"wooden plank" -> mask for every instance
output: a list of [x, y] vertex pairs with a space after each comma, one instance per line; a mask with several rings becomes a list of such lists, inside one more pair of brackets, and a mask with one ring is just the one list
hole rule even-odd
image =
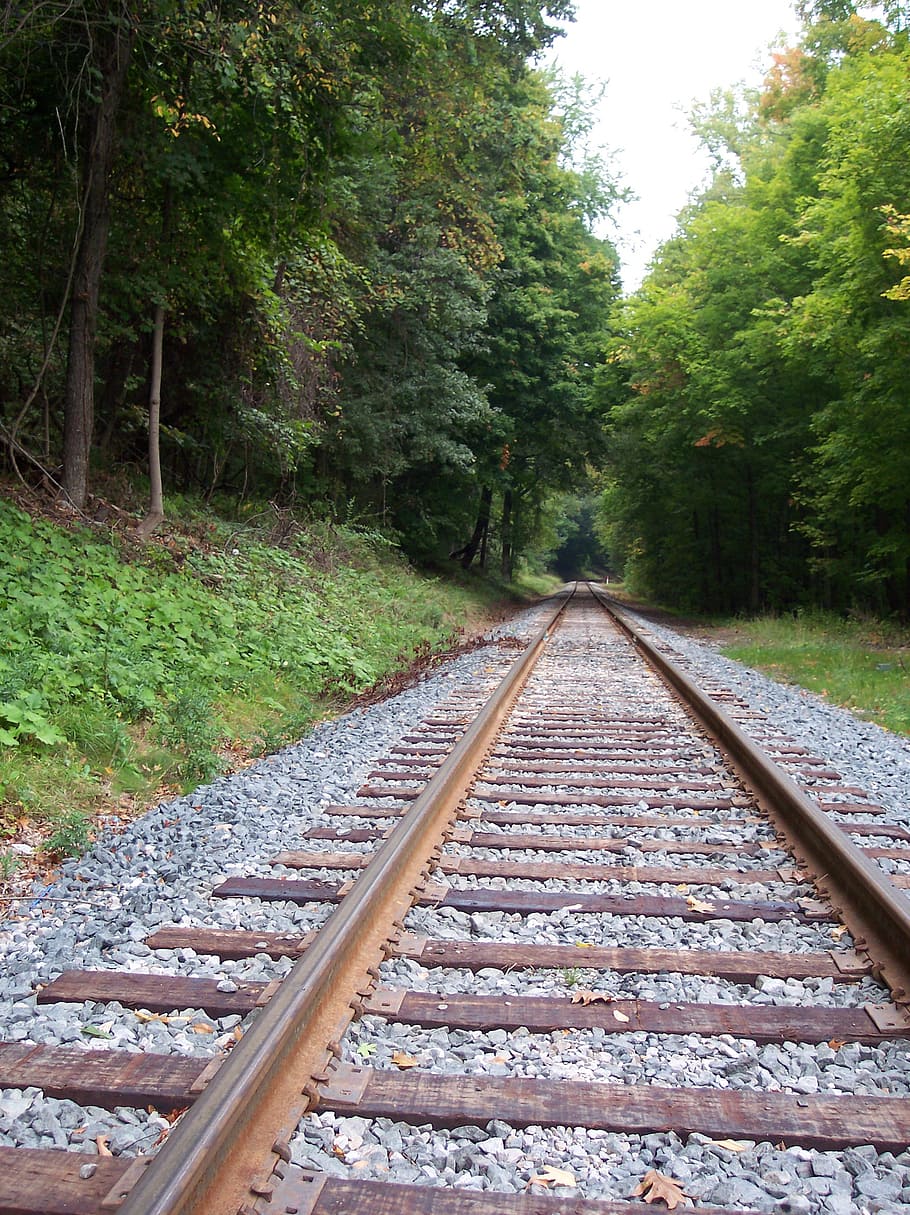
[[[871, 1143], [880, 1151], [903, 1152], [910, 1141], [910, 1098], [801, 1096], [772, 1092], [750, 1092], [697, 1088], [663, 1088], [656, 1085], [621, 1085], [520, 1077], [448, 1076], [413, 1071], [393, 1072], [340, 1065], [337, 1076], [321, 1087], [317, 1110], [437, 1126], [482, 1125], [495, 1118], [514, 1126], [579, 1126], [630, 1135], [673, 1132], [683, 1139], [694, 1132], [716, 1139], [746, 1139], [830, 1150]], [[343, 1095], [343, 1086], [366, 1081], [362, 1092], [351, 1097]]]
[[[351, 1181], [326, 1175], [320, 1195], [312, 1208], [312, 1215], [654, 1215], [667, 1208], [621, 1200], [588, 1199], [574, 1195], [559, 1197], [544, 1194], [521, 1194], [498, 1192], [477, 1193], [446, 1188], [396, 1184], [373, 1181]], [[308, 1197], [306, 1182], [290, 1182], [281, 1192], [282, 1205], [276, 1211], [283, 1210]], [[744, 1208], [731, 1209], [699, 1206], [698, 1215], [758, 1215], [755, 1211]], [[300, 1210], [309, 1211], [309, 1207], [301, 1206]]]
[[503, 733], [498, 742], [496, 752], [546, 752], [559, 751], [571, 754], [586, 751], [613, 753], [623, 753], [629, 759], [629, 753], [646, 752], [649, 758], [671, 758], [675, 763], [684, 755], [695, 752], [689, 738], [664, 730], [613, 731], [596, 729], [585, 731], [575, 728], [564, 730], [547, 729], [536, 732], [519, 730]]
[[49, 1096], [110, 1109], [120, 1106], [143, 1107], [150, 1105], [163, 1112], [186, 1107], [194, 1100], [194, 1087], [210, 1062], [205, 1059], [114, 1050], [4, 1043], [0, 1043], [0, 1088], [40, 1087]]
[[570, 863], [543, 860], [519, 861], [508, 859], [491, 861], [468, 858], [456, 858], [451, 861], [444, 860], [436, 867], [443, 873], [462, 876], [489, 877], [503, 876], [544, 881], [548, 880], [587, 881], [613, 880], [649, 884], [664, 884], [696, 886], [714, 886], [726, 883], [753, 884], [782, 883], [777, 869], [730, 869], [718, 867], [657, 866], [586, 863]]
[[830, 790], [822, 789], [814, 789], [810, 788], [804, 789], [808, 796], [815, 797], [820, 808], [829, 813], [854, 814], [884, 815], [888, 813], [886, 808], [871, 803], [861, 802], [827, 802], [820, 799]]
[[592, 740], [585, 742], [583, 746], [572, 748], [558, 743], [538, 744], [533, 740], [523, 743], [516, 743], [512, 740], [501, 740], [490, 754], [490, 763], [502, 760], [550, 762], [555, 759], [567, 762], [583, 759], [596, 759], [598, 763], [625, 763], [634, 762], [630, 757], [629, 752], [635, 753], [636, 760], [658, 771], [668, 764], [677, 765], [689, 762], [696, 763], [705, 759], [704, 751], [690, 746], [665, 746], [645, 741], [631, 741], [621, 744], [614, 741], [600, 744]]
[[[774, 850], [783, 851], [773, 838], [766, 843], [741, 843], [647, 839], [620, 837], [582, 837], [512, 832], [472, 832], [453, 841], [465, 847], [510, 850], [545, 851], [590, 851], [619, 852], [632, 849], [642, 852], [664, 852], [670, 854], [755, 856]], [[385, 837], [382, 832], [367, 828], [316, 828], [300, 836], [305, 841], [323, 840], [355, 843], [374, 842]], [[293, 866], [294, 861], [283, 859], [311, 853], [286, 852], [274, 857], [274, 862]], [[910, 850], [902, 854], [910, 860]]]
[[[544, 881], [555, 879], [583, 882], [609, 880], [655, 884], [710, 886], [726, 883], [754, 884], [776, 884], [782, 881], [778, 869], [754, 868], [750, 869], [711, 867], [647, 866], [549, 861], [482, 860], [461, 857], [442, 860], [436, 868], [444, 874], [480, 877], [497, 877], [502, 876]], [[370, 854], [324, 852], [281, 854], [300, 858], [298, 867], [355, 870], [362, 869]], [[897, 886], [910, 879], [892, 874], [892, 880]], [[281, 863], [292, 864], [282, 858]]]
[[788, 1042], [826, 1042], [833, 1039], [870, 1044], [910, 1037], [910, 1021], [901, 1028], [880, 1029], [866, 1008], [802, 1008], [755, 1005], [727, 1005], [611, 999], [607, 1002], [573, 1003], [573, 992], [564, 997], [445, 994], [380, 988], [366, 1001], [364, 1011], [398, 1023], [434, 1028], [447, 1027], [485, 1032], [495, 1029], [513, 1030], [522, 1027], [537, 1033], [552, 1033], [567, 1029], [602, 1029], [612, 1033], [650, 1032], [664, 1034], [729, 1035], [763, 1044]]
[[630, 849], [642, 852], [658, 851], [670, 854], [756, 856], [775, 850], [782, 851], [775, 842], [738, 844], [715, 842], [661, 840], [631, 838], [591, 838], [511, 832], [503, 833], [473, 831], [470, 837], [456, 841], [466, 847], [511, 850], [546, 851], [589, 851], [620, 852]]
[[588, 774], [596, 776], [616, 775], [625, 777], [637, 775], [664, 780], [686, 780], [694, 776], [718, 776], [718, 769], [712, 765], [681, 762], [674, 763], [652, 764], [619, 760], [611, 763], [591, 757], [587, 761], [569, 758], [564, 760], [554, 759], [535, 761], [522, 756], [522, 759], [490, 756], [486, 770], [536, 774], [581, 775]]
[[451, 887], [444, 898], [421, 899], [419, 904], [453, 908], [467, 913], [497, 911], [525, 915], [557, 912], [569, 907], [580, 914], [608, 914], [618, 917], [674, 917], [684, 921], [702, 923], [720, 918], [746, 923], [757, 918], [771, 923], [793, 918], [802, 922], [831, 920], [831, 916], [825, 912], [806, 912], [796, 903], [740, 902], [725, 899], [695, 900], [691, 905], [686, 897], [640, 894], [589, 894], [574, 892], [541, 890], [461, 889]]
[[[715, 867], [642, 866], [548, 861], [476, 860], [468, 857], [442, 861], [436, 868], [443, 874], [479, 877], [508, 876], [532, 880], [616, 881], [695, 886], [715, 886], [728, 882], [741, 884], [782, 883], [777, 869], [730, 869]], [[229, 879], [212, 893], [217, 897], [259, 897], [268, 901], [287, 900], [299, 902], [340, 901], [340, 888], [323, 882], [299, 881], [286, 885], [292, 879], [237, 879]], [[320, 859], [319, 867], [353, 869], [362, 869], [366, 858], [349, 853], [321, 855], [327, 858], [339, 856], [338, 867], [332, 861]]]
[[[596, 794], [582, 793], [571, 795], [541, 791], [527, 794], [511, 791], [492, 789], [486, 792], [476, 790], [471, 793], [471, 797], [480, 801], [520, 805], [599, 806], [605, 807], [626, 805], [637, 806], [644, 802], [647, 808], [664, 806], [672, 808], [708, 811], [733, 808], [735, 804], [731, 798], [718, 798], [711, 800], [683, 795], [665, 796], [642, 792], [640, 796]], [[391, 796], [393, 791], [376, 793], [360, 790], [357, 796]], [[408, 795], [398, 790], [399, 796], [404, 797]]]
[[[416, 900], [420, 906], [447, 907], [467, 912], [500, 910], [520, 914], [556, 912], [568, 907], [590, 914], [611, 914], [617, 916], [677, 917], [691, 923], [723, 918], [745, 922], [758, 917], [773, 923], [792, 917], [805, 922], [831, 918], [824, 912], [803, 910], [797, 903], [764, 901], [739, 902], [726, 899], [703, 900], [707, 907], [700, 909], [682, 896], [607, 894], [541, 890], [536, 891], [481, 888], [462, 889], [449, 887], [445, 894], [431, 893]], [[213, 891], [215, 897], [257, 897], [267, 901], [292, 901], [300, 904], [317, 901], [341, 901], [342, 886], [334, 887], [333, 898], [326, 900], [327, 884], [281, 878], [232, 878]], [[443, 872], [466, 872], [460, 861], [450, 865], [440, 865]], [[679, 880], [686, 871], [668, 869], [663, 880]], [[323, 854], [340, 858], [343, 867], [356, 867], [348, 861], [351, 854]], [[513, 865], [505, 869], [509, 875], [518, 876], [517, 867]], [[312, 855], [317, 864], [325, 864], [319, 853]], [[565, 876], [565, 866], [560, 866], [557, 876]]]
[[[134, 1162], [129, 1157], [101, 1157], [86, 1153], [49, 1149], [28, 1149], [0, 1147], [0, 1215], [98, 1215], [107, 1194], [124, 1179]], [[95, 1167], [91, 1177], [80, 1178], [80, 1170], [87, 1165]]]
[[117, 1002], [127, 1008], [162, 1013], [185, 1009], [203, 1009], [212, 1018], [246, 1014], [259, 1005], [268, 984], [264, 982], [238, 982], [236, 992], [222, 992], [217, 989], [219, 980], [137, 972], [124, 972], [101, 970], [69, 970], [39, 991], [37, 1002], [43, 1004], [58, 1002]]
[[664, 728], [667, 723], [667, 713], [658, 713], [654, 716], [643, 716], [639, 713], [606, 713], [588, 708], [552, 708], [545, 705], [537, 710], [519, 709], [511, 720], [534, 728], [539, 722], [581, 722], [584, 726], [596, 721], [617, 728], [621, 725], [660, 725]]
[[212, 891], [213, 897], [223, 898], [232, 897], [255, 897], [267, 901], [286, 901], [302, 904], [313, 902], [338, 903], [343, 897], [341, 885], [317, 881], [270, 878], [244, 878], [237, 877], [228, 879]]
[[871, 974], [871, 964], [855, 955], [839, 954], [840, 966], [832, 953], [777, 953], [762, 951], [728, 951], [509, 943], [488, 941], [465, 942], [403, 938], [396, 952], [428, 968], [439, 966], [473, 970], [502, 969], [614, 970], [620, 973], [670, 973], [710, 975], [736, 982], [753, 983], [760, 976], [803, 979], [812, 977], [830, 978], [837, 982], [851, 982]]
[[[504, 811], [484, 808], [481, 822], [502, 826], [570, 826], [616, 828], [632, 830], [658, 828], [689, 830], [708, 830], [719, 827], [730, 829], [756, 825], [764, 821], [754, 816], [736, 817], [724, 812], [723, 816], [713, 817], [704, 816], [684, 817], [656, 814], [651, 815], [634, 813], [612, 814], [595, 812], [571, 814], [565, 812], [520, 810]], [[853, 829], [853, 824], [847, 824], [848, 829]]]
[[[566, 788], [626, 789], [630, 790], [653, 789], [665, 791], [682, 787], [686, 790], [703, 792], [713, 790], [730, 792], [730, 782], [694, 780], [689, 776], [654, 777], [646, 776], [608, 776], [598, 775], [578, 776], [563, 772], [540, 776], [504, 772], [500, 770], [491, 771], [489, 765], [479, 778], [481, 783], [500, 787], [545, 788], [557, 785]], [[407, 774], [402, 774], [402, 779], [411, 779]]]
[[[755, 825], [763, 821], [755, 816], [694, 817], [686, 818], [672, 816], [635, 814], [570, 814], [551, 812], [484, 810], [481, 821], [501, 826], [566, 826], [617, 827], [631, 830], [657, 828], [688, 830], [706, 830], [716, 826], [728, 829]], [[862, 837], [880, 837], [910, 841], [910, 829], [894, 824], [837, 821], [834, 825], [845, 833]], [[383, 808], [380, 813], [384, 818], [391, 812]], [[349, 812], [355, 814], [353, 807]]]
[[[492, 942], [455, 942], [412, 937], [406, 934], [394, 954], [409, 958], [428, 968], [443, 966], [478, 970], [486, 968], [511, 969], [614, 970], [620, 973], [676, 973], [718, 976], [737, 982], [751, 983], [760, 975], [779, 978], [831, 978], [836, 982], [852, 982], [871, 974], [870, 962], [854, 954], [838, 953], [839, 965], [831, 953], [810, 954], [734, 951], [682, 950], [563, 945], [515, 944]], [[158, 930], [147, 942], [153, 948], [190, 948], [199, 953], [240, 960], [263, 952], [273, 957], [300, 955], [316, 934], [296, 937], [286, 933], [261, 933], [172, 926]]]
[[392, 797], [407, 801], [414, 801], [420, 794], [425, 786], [415, 787], [407, 787], [398, 783], [387, 785], [364, 785], [357, 790], [355, 796], [359, 798], [366, 797], [379, 799]]
[[381, 806], [350, 804], [332, 804], [323, 808], [320, 813], [331, 816], [359, 817], [373, 819], [387, 819], [401, 816], [412, 807], [404, 805], [391, 805], [387, 803]]
[[888, 858], [906, 861], [910, 861], [910, 848], [897, 846], [893, 847], [877, 845], [859, 844], [865, 854], [870, 857], [879, 859], [882, 858]]
[[198, 954], [215, 956], [232, 960], [237, 960], [263, 954], [273, 958], [294, 957], [304, 952], [315, 936], [313, 932], [303, 935], [291, 933], [259, 932], [237, 929], [224, 930], [205, 927], [175, 926], [162, 927], [144, 941], [151, 949], [158, 950], [192, 949]]
[[[649, 736], [673, 736], [683, 745], [693, 748], [699, 748], [704, 755], [707, 746], [690, 731], [682, 733], [678, 722], [670, 722], [665, 718], [648, 722], [637, 722], [620, 718], [606, 718], [600, 721], [588, 719], [582, 715], [574, 720], [567, 720], [561, 723], [553, 722], [553, 729], [560, 728], [571, 734], [580, 730], [589, 730], [597, 736], [609, 739], [617, 746], [624, 747], [627, 738], [639, 733]], [[499, 743], [508, 742], [516, 735], [523, 733], [528, 735], [533, 739], [549, 731], [548, 720], [539, 716], [532, 719], [513, 718], [509, 724], [509, 731]]]

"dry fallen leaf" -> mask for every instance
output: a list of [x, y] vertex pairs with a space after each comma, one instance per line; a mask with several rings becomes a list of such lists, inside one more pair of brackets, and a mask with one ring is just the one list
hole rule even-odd
[[107, 1157], [111, 1157], [113, 1154], [110, 1148], [110, 1142], [108, 1138], [102, 1134], [96, 1137], [95, 1142], [99, 1156]]
[[841, 939], [848, 930], [847, 925], [839, 925], [832, 929], [830, 934], [835, 940], [840, 941]]
[[833, 1050], [838, 1051], [845, 1045], [845, 1041], [833, 1038], [826, 1044]]
[[613, 1001], [614, 997], [608, 993], [595, 992], [591, 990], [583, 989], [574, 993], [571, 997], [571, 1003], [587, 1006], [597, 1003], [609, 1003]]
[[743, 1143], [738, 1142], [731, 1139], [725, 1139], [718, 1141], [710, 1141], [715, 1145], [723, 1148], [734, 1153], [741, 1153], [746, 1151], [748, 1145]]
[[533, 1175], [528, 1182], [527, 1189], [536, 1184], [544, 1187], [557, 1186], [575, 1187], [577, 1183], [574, 1174], [568, 1171], [550, 1166], [545, 1166], [540, 1172]]
[[392, 1063], [402, 1070], [418, 1066], [419, 1064], [417, 1059], [403, 1052], [398, 1051], [392, 1054]]
[[212, 1034], [214, 1031], [214, 1027], [205, 1023], [197, 1023], [191, 1026], [193, 1032], [200, 1034]]
[[689, 908], [700, 913], [708, 913], [715, 910], [715, 904], [701, 900], [694, 896], [689, 896], [686, 901]]
[[664, 1201], [669, 1209], [673, 1210], [688, 1197], [681, 1186], [684, 1184], [653, 1169], [647, 1171], [642, 1181], [633, 1191], [632, 1197], [643, 1196], [645, 1202], [649, 1204], [659, 1200]]

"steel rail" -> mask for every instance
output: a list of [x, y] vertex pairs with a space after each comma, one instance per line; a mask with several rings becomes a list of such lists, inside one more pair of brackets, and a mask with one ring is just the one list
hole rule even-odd
[[680, 695], [704, 727], [721, 743], [810, 874], [819, 893], [825, 896], [851, 932], [857, 949], [869, 955], [873, 970], [887, 983], [896, 1003], [910, 1005], [910, 901], [887, 877], [800, 788], [797, 783], [763, 752], [728, 714], [644, 636], [627, 613], [592, 585], [591, 592], [650, 663]]
[[409, 811], [384, 842], [303, 957], [294, 966], [194, 1104], [175, 1127], [145, 1173], [124, 1196], [119, 1215], [236, 1215], [239, 1209], [251, 1210], [257, 1194], [267, 1197], [273, 1160], [288, 1156], [287, 1141], [312, 1099], [305, 1091], [329, 1063], [332, 1048], [353, 1016], [355, 995], [369, 984], [371, 972], [387, 954], [389, 939], [428, 876], [429, 860], [438, 853], [473, 776], [546, 644], [551, 631], [574, 591], [573, 587], [519, 657]]

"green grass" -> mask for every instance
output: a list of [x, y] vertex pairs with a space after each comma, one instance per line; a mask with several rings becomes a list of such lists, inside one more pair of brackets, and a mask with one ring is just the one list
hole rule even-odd
[[829, 614], [807, 613], [794, 616], [767, 617], [745, 622], [737, 621], [735, 627], [743, 639], [721, 650], [726, 655], [765, 672], [777, 679], [801, 686], [896, 733], [910, 734], [910, 634], [893, 626], [876, 621], [844, 620]]
[[146, 547], [113, 533], [62, 527], [31, 517], [0, 499], [0, 845], [26, 822], [43, 830], [48, 854], [67, 856], [86, 847], [92, 815], [138, 809], [157, 794], [187, 790], [252, 755], [265, 753], [305, 733], [314, 722], [416, 657], [449, 647], [465, 624], [482, 616], [500, 590], [476, 581], [461, 585], [417, 574], [383, 538], [319, 521], [292, 521], [275, 541], [273, 513], [226, 521], [188, 509], [184, 528], [173, 526]]

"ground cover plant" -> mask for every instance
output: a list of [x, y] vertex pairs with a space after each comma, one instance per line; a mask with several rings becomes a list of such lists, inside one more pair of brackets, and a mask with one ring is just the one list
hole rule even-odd
[[910, 632], [877, 620], [845, 619], [831, 614], [814, 612], [760, 618], [736, 622], [737, 641], [724, 647], [722, 653], [783, 681], [798, 684], [896, 733], [910, 733]]
[[384, 539], [350, 527], [298, 522], [269, 510], [230, 522], [203, 514], [145, 546], [106, 528], [61, 527], [0, 500], [0, 838], [32, 830], [46, 854], [69, 855], [88, 843], [92, 813], [134, 809], [158, 792], [180, 791], [304, 733], [311, 723], [419, 655], [450, 646], [468, 617], [479, 614], [480, 591], [417, 574]]

